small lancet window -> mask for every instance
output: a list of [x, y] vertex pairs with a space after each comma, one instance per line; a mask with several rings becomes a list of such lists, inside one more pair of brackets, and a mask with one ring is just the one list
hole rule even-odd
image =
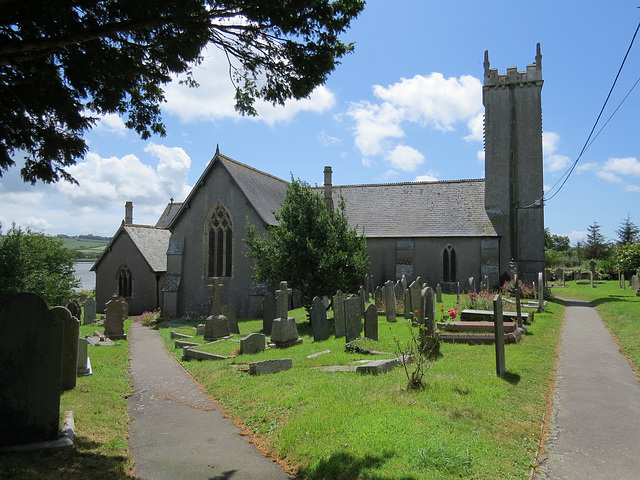
[[233, 231], [231, 219], [227, 210], [223, 205], [219, 204], [214, 207], [207, 224], [208, 230], [208, 277], [230, 277], [232, 272], [232, 263]]
[[119, 268], [117, 275], [118, 289], [118, 297], [132, 297], [132, 279], [131, 272], [127, 266], [124, 265]]
[[447, 245], [443, 251], [443, 282], [456, 282], [456, 256], [455, 249], [451, 245]]

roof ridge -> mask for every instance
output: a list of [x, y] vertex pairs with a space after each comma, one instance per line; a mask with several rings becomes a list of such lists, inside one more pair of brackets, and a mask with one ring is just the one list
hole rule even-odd
[[[483, 177], [478, 179], [467, 179], [447, 180], [425, 181], [402, 182], [361, 184], [341, 185], [333, 185], [333, 188], [365, 187], [384, 187], [391, 186], [414, 185], [436, 184], [453, 183], [471, 183], [484, 182], [485, 180]], [[324, 188], [321, 186], [311, 187], [319, 189]]]
[[153, 226], [151, 225], [150, 225], [130, 224], [125, 224], [121, 225], [124, 227], [128, 227], [145, 228], [159, 230], [167, 230], [167, 228]]
[[280, 178], [268, 173], [233, 159], [227, 156], [217, 152], [217, 156], [225, 160], [260, 174], [274, 179], [283, 183], [290, 183]]

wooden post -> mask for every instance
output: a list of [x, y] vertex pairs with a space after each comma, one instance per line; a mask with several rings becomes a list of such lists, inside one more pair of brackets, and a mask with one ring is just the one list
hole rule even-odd
[[494, 306], [495, 326], [494, 324], [495, 338], [496, 364], [496, 373], [500, 378], [504, 377], [506, 373], [505, 356], [504, 334], [503, 321], [503, 312], [501, 296], [499, 294], [495, 296], [493, 302]]

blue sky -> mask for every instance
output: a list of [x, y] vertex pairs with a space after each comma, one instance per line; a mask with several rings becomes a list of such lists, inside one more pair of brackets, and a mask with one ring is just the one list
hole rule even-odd
[[[258, 118], [242, 118], [233, 111], [233, 90], [223, 58], [213, 49], [195, 73], [201, 88], [191, 89], [172, 83], [166, 87], [167, 101], [162, 111], [168, 135], [144, 141], [125, 129], [119, 117], [106, 117], [87, 137], [90, 153], [69, 171], [81, 184], [31, 185], [21, 183], [16, 167], [0, 178], [0, 220], [4, 230], [13, 222], [46, 233], [113, 235], [122, 221], [125, 201], [134, 201], [134, 223], [153, 225], [169, 199], [183, 200], [219, 146], [222, 154], [284, 179], [296, 177], [314, 185], [323, 183], [323, 166], [332, 165], [334, 185], [411, 181], [425, 179], [449, 180], [484, 177], [482, 146], [482, 86], [484, 50], [488, 50], [491, 66], [503, 74], [510, 65], [522, 70], [535, 59], [536, 43], [541, 42], [544, 85], [542, 92], [546, 187], [552, 187], [577, 157], [597, 117], [640, 20], [638, 2], [565, 1], [511, 2], [484, 1], [370, 0], [343, 40], [355, 43], [355, 53], [346, 56], [324, 86], [317, 89], [309, 99], [276, 108], [263, 104]], [[627, 216], [640, 226], [640, 88], [633, 90], [578, 163], [567, 183], [545, 206], [545, 225], [555, 234], [569, 236], [573, 242], [585, 239], [587, 227], [597, 221], [607, 239], [616, 240], [616, 230]], [[603, 125], [640, 77], [640, 44], [633, 47], [599, 125]]]

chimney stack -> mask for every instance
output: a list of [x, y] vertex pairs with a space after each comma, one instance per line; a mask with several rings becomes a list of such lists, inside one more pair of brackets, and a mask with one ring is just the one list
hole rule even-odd
[[327, 209], [329, 212], [333, 212], [334, 208], [333, 200], [332, 195], [332, 168], [329, 166], [325, 166], [324, 173], [324, 196]]
[[125, 216], [124, 223], [128, 225], [129, 225], [133, 224], [133, 204], [131, 201], [127, 201], [125, 205]]

